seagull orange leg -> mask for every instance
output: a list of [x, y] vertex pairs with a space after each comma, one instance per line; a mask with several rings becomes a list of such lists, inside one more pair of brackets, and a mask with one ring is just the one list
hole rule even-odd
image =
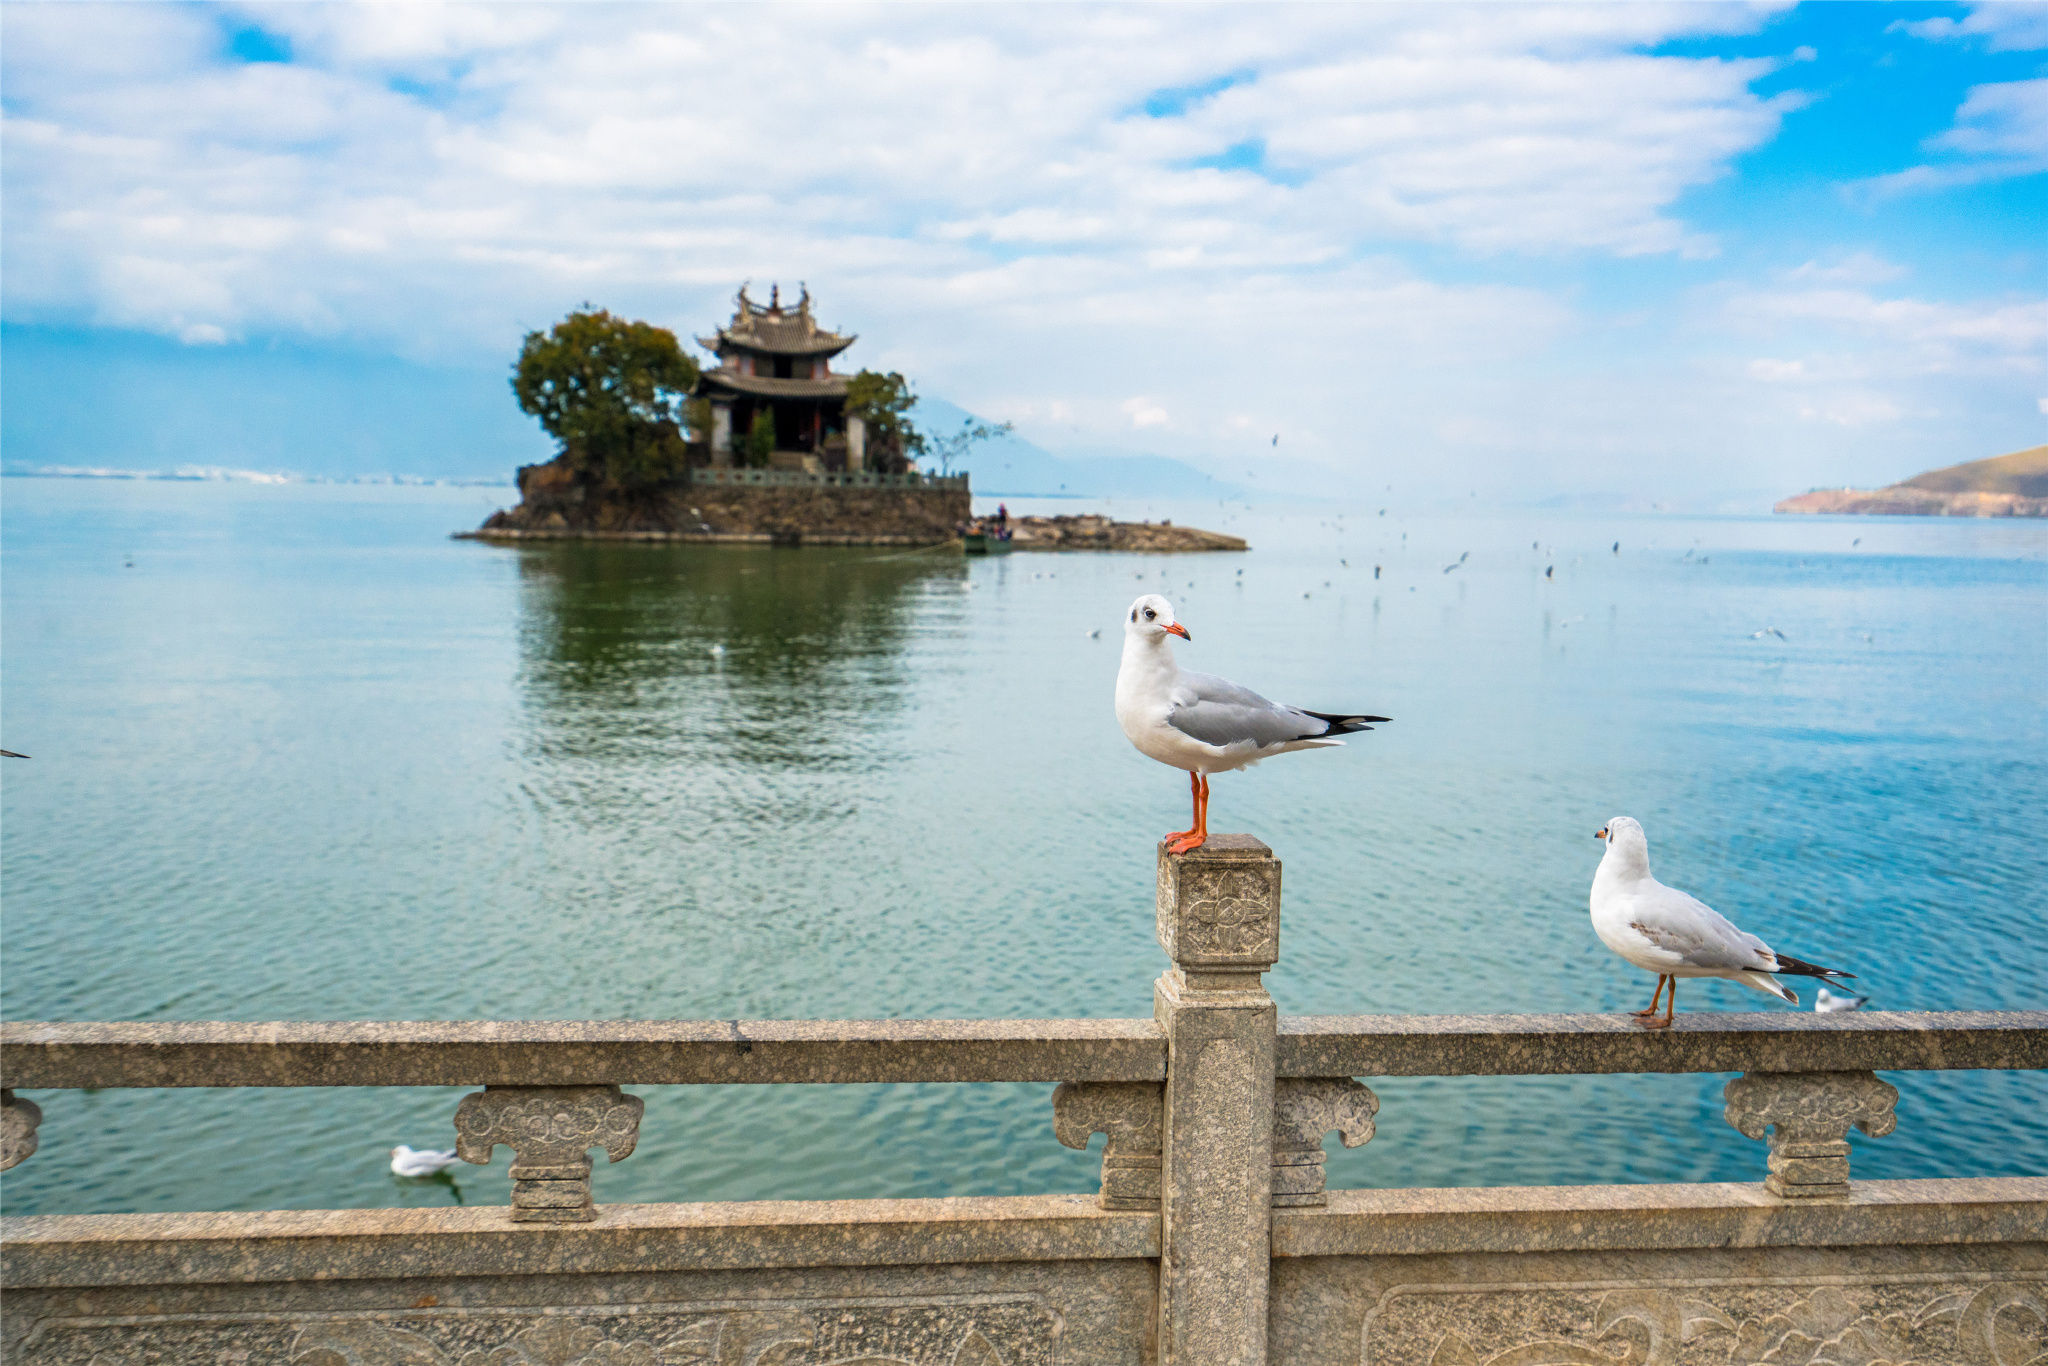
[[1669, 977], [1669, 991], [1666, 997], [1666, 1009], [1662, 1018], [1649, 1018], [1641, 1021], [1642, 1027], [1654, 1029], [1667, 1029], [1672, 1025], [1675, 1002], [1676, 976]]
[[1200, 777], [1197, 773], [1191, 770], [1189, 774], [1191, 795], [1191, 825], [1188, 830], [1171, 832], [1163, 838], [1170, 845], [1191, 836], [1201, 821], [1202, 787]]
[[1206, 822], [1209, 797], [1209, 783], [1206, 777], [1191, 774], [1196, 779], [1195, 796], [1195, 824], [1192, 830], [1169, 841], [1168, 852], [1175, 854], [1184, 854], [1203, 845], [1207, 838]]
[[1636, 1018], [1646, 1018], [1657, 1014], [1659, 1001], [1662, 997], [1667, 979], [1665, 975], [1659, 975], [1657, 982], [1657, 986], [1651, 1003], [1644, 1009], [1632, 1013]]

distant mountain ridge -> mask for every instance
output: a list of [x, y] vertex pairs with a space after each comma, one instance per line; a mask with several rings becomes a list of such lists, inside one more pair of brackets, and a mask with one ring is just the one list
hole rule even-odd
[[[1059, 457], [1013, 432], [978, 445], [957, 468], [970, 474], [976, 496], [1048, 496], [1198, 498], [1241, 498], [1246, 491], [1238, 485], [1217, 479], [1187, 463], [1167, 457], [1147, 454], [1077, 454]], [[982, 418], [947, 400], [923, 397], [914, 412], [915, 420], [927, 431], [942, 434]]]
[[2003, 517], [2048, 517], [2048, 444], [2003, 455], [1928, 471], [1896, 484], [1873, 490], [1816, 490], [1777, 502], [1773, 511], [1787, 513]]

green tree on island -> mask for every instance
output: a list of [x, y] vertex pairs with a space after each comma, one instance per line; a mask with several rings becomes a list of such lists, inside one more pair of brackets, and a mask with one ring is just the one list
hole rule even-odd
[[644, 322], [627, 320], [586, 305], [546, 331], [526, 335], [510, 381], [520, 406], [562, 444], [562, 456], [580, 478], [625, 486], [654, 483], [684, 472], [687, 449], [678, 419], [700, 373], [697, 364], [682, 351], [673, 332]]
[[776, 435], [773, 415], [767, 408], [756, 409], [748, 428], [742, 452], [746, 466], [753, 468], [763, 468], [769, 465], [775, 446]]
[[912, 460], [928, 454], [938, 460], [941, 473], [949, 473], [953, 463], [964, 458], [973, 446], [1012, 431], [1011, 423], [989, 424], [969, 416], [958, 431], [936, 437], [921, 430], [909, 415], [918, 400], [908, 381], [899, 372], [884, 373], [862, 370], [848, 380], [846, 412], [863, 420], [867, 433], [868, 463], [879, 470], [900, 471]]

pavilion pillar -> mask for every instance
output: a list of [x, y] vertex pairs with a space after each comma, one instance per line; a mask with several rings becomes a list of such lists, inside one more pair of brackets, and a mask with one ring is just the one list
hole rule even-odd
[[712, 465], [728, 468], [732, 463], [732, 408], [729, 400], [713, 399], [711, 403], [711, 428], [709, 438]]
[[848, 414], [846, 418], [847, 464], [847, 472], [861, 472], [864, 468], [865, 422], [859, 415]]
[[1278, 958], [1281, 867], [1266, 844], [1248, 835], [1211, 835], [1203, 846], [1183, 856], [1158, 852], [1157, 936], [1175, 964], [1155, 984], [1155, 1014], [1168, 1036], [1168, 1074], [1164, 1089], [1161, 1167], [1162, 1256], [1159, 1279], [1158, 1359], [1162, 1366], [1264, 1366], [1267, 1350], [1275, 1063], [1277, 1014], [1261, 976]]

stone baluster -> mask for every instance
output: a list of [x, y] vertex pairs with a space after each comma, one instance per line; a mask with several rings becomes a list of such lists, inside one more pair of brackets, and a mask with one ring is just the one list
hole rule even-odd
[[1280, 1079], [1275, 1083], [1271, 1204], [1275, 1207], [1314, 1207], [1327, 1205], [1324, 1136], [1337, 1131], [1345, 1148], [1356, 1148], [1372, 1140], [1379, 1100], [1371, 1090], [1351, 1078]]
[[589, 1222], [598, 1216], [592, 1197], [590, 1148], [602, 1146], [611, 1162], [623, 1161], [635, 1148], [644, 1102], [612, 1085], [553, 1086], [491, 1086], [463, 1098], [455, 1117], [458, 1156], [470, 1163], [487, 1164], [497, 1143], [513, 1149], [511, 1219], [526, 1222]]
[[1160, 1203], [1163, 1088], [1159, 1083], [1065, 1083], [1058, 1086], [1053, 1095], [1055, 1135], [1064, 1146], [1085, 1150], [1094, 1132], [1107, 1135], [1101, 1170], [1100, 1206], [1105, 1209], [1157, 1209]]
[[1750, 1073], [1729, 1082], [1724, 1090], [1726, 1120], [1747, 1137], [1762, 1140], [1770, 1130], [1766, 1190], [1782, 1198], [1842, 1197], [1850, 1193], [1848, 1129], [1853, 1126], [1874, 1137], [1888, 1134], [1895, 1128], [1896, 1089], [1868, 1071], [1858, 1072]]
[[10, 1169], [25, 1160], [36, 1151], [38, 1144], [37, 1131], [42, 1115], [39, 1107], [32, 1102], [18, 1098], [12, 1089], [0, 1089], [0, 1170]]
[[1163, 1114], [1161, 1264], [1157, 1323], [1161, 1366], [1263, 1366], [1267, 1350], [1276, 1011], [1261, 979], [1278, 957], [1281, 865], [1264, 843], [1245, 835], [1212, 835], [1201, 848], [1177, 857], [1161, 848], [1158, 862], [1157, 933], [1174, 965], [1156, 982], [1155, 1015], [1167, 1033], [1169, 1066]]

